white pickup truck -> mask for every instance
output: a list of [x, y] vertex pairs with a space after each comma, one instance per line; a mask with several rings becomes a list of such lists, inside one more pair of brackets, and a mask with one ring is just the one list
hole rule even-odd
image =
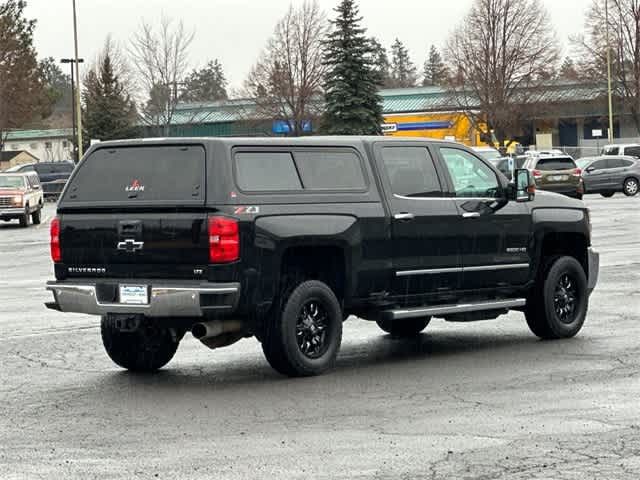
[[44, 203], [43, 191], [37, 173], [33, 172], [27, 172], [25, 173], [0, 173], [0, 220], [7, 221], [18, 219], [22, 227], [28, 227], [30, 218], [34, 224], [40, 224], [41, 220], [41, 213]]

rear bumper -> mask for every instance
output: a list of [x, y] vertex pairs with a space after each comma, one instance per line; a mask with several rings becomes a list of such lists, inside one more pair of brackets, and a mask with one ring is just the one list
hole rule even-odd
[[559, 188], [555, 188], [541, 187], [540, 190], [542, 190], [560, 194], [567, 196], [577, 198], [581, 193], [583, 193], [578, 191], [577, 187]]
[[[49, 308], [63, 312], [83, 313], [93, 315], [120, 314], [136, 314], [151, 317], [204, 317], [210, 314], [234, 312], [237, 307], [240, 291], [240, 283], [229, 283], [219, 284], [195, 282], [169, 282], [157, 281], [147, 282], [149, 292], [149, 303], [145, 305], [125, 304], [119, 303], [117, 297], [117, 283], [62, 281], [50, 281], [45, 288], [53, 293], [54, 301], [45, 305]], [[145, 281], [135, 281], [136, 284], [145, 284]]]
[[587, 286], [589, 295], [592, 293], [596, 286], [598, 280], [599, 272], [599, 253], [594, 251], [591, 247], [588, 250], [588, 282]]

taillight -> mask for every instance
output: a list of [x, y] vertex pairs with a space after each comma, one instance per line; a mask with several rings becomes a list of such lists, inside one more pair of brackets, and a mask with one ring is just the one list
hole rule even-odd
[[56, 217], [51, 221], [50, 228], [50, 249], [52, 261], [55, 263], [61, 262], [60, 230], [60, 222], [58, 217]]
[[580, 168], [576, 168], [573, 173], [573, 176], [578, 177], [580, 177], [582, 174], [582, 170]]
[[532, 175], [533, 173], [534, 178], [542, 178], [542, 172], [538, 170], [533, 170]]
[[216, 216], [209, 218], [208, 228], [209, 238], [209, 258], [211, 263], [228, 263], [233, 262], [239, 259], [240, 250], [239, 231], [238, 221], [227, 217]]

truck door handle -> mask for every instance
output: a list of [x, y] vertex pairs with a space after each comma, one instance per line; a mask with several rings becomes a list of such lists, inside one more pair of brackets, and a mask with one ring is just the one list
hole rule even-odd
[[481, 216], [480, 212], [466, 212], [468, 213], [463, 213], [462, 216], [464, 218], [478, 218]]
[[396, 220], [403, 221], [410, 221], [414, 219], [414, 214], [410, 213], [399, 213], [394, 215], [394, 219]]

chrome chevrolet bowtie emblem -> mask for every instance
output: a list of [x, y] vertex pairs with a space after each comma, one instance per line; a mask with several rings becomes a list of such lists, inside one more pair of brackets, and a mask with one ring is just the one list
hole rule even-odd
[[141, 241], [139, 242], [132, 239], [127, 239], [117, 244], [117, 249], [122, 250], [128, 253], [133, 253], [137, 251], [142, 249], [145, 243]]

